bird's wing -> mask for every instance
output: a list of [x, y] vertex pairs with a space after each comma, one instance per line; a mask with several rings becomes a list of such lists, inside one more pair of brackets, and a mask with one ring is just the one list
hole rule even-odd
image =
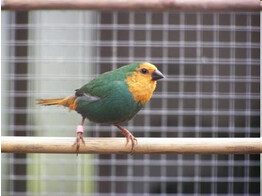
[[84, 96], [90, 101], [95, 101], [102, 98], [108, 97], [111, 93], [121, 90], [121, 88], [125, 85], [126, 85], [124, 81], [122, 80], [102, 80], [99, 78], [97, 78], [86, 84], [79, 89], [77, 89], [75, 94], [77, 97]]
[[81, 94], [83, 95], [79, 95], [76, 97], [81, 97], [81, 99], [86, 101], [91, 102], [96, 101], [101, 99], [101, 98], [96, 96], [92, 96], [86, 93]]

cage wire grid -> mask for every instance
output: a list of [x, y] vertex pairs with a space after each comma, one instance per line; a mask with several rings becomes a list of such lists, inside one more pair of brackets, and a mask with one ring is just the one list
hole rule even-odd
[[[36, 98], [61, 97], [71, 95], [74, 90], [101, 73], [117, 68], [130, 62], [139, 61], [148, 61], [155, 64], [167, 77], [159, 82], [153, 98], [137, 116], [125, 125], [136, 137], [259, 137], [260, 118], [259, 67], [260, 38], [259, 13], [203, 13], [117, 12], [57, 11], [11, 12], [3, 11], [2, 19], [2, 134], [11, 136], [15, 135], [40, 136], [74, 136], [76, 126], [81, 120], [77, 114], [58, 107], [41, 107], [36, 105]], [[259, 195], [259, 155], [184, 155], [180, 154], [156, 155], [81, 155], [32, 155], [2, 154], [2, 195], [132, 195]], [[123, 136], [112, 126], [87, 123], [85, 127], [87, 136], [106, 137]]]

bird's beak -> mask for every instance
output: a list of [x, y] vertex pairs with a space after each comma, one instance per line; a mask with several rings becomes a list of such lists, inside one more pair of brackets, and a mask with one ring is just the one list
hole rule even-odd
[[156, 81], [157, 80], [161, 79], [165, 77], [159, 70], [155, 70], [152, 74], [152, 80]]

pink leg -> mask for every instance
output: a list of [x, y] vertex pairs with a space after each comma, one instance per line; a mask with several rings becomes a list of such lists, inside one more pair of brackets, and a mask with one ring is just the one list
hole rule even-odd
[[81, 125], [78, 125], [77, 128], [76, 132], [77, 134], [76, 140], [74, 144], [72, 145], [76, 145], [76, 150], [77, 156], [79, 151], [80, 146], [80, 142], [81, 140], [83, 144], [85, 143], [82, 134], [83, 136], [84, 130], [84, 125], [83, 127], [85, 119], [86, 118], [82, 118], [82, 122]]
[[131, 146], [132, 144], [131, 151], [131, 155], [134, 151], [135, 147], [135, 142], [137, 145], [137, 139], [126, 129], [118, 125], [115, 125], [121, 132], [126, 138], [126, 145], [128, 144], [131, 139]]

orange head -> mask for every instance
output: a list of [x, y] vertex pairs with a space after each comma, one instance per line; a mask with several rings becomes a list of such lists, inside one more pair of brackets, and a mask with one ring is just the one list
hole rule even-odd
[[135, 101], [139, 102], [143, 105], [149, 101], [156, 87], [156, 81], [162, 78], [164, 78], [164, 75], [158, 70], [156, 66], [147, 62], [145, 62], [140, 64], [132, 74], [126, 78], [126, 81], [128, 85], [129, 90], [133, 96]]

